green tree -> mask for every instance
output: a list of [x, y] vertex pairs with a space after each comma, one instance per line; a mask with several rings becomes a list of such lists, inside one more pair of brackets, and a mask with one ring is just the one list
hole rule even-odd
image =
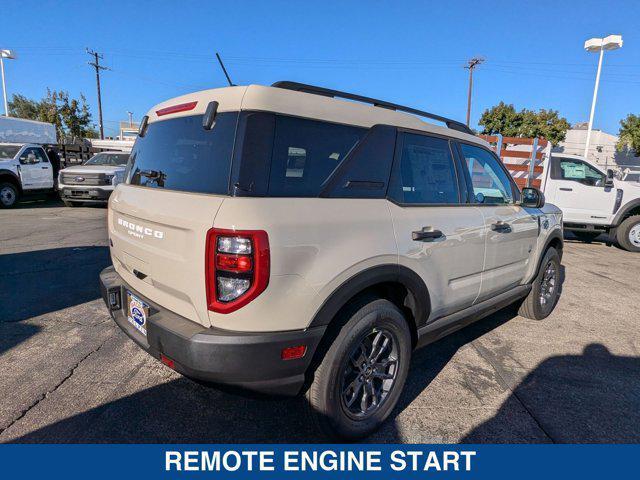
[[40, 101], [31, 100], [21, 95], [14, 95], [9, 104], [9, 111], [12, 116], [52, 123], [56, 129], [59, 143], [74, 143], [79, 141], [83, 138], [95, 138], [97, 134], [93, 124], [91, 114], [85, 97], [81, 94], [79, 100], [70, 97], [68, 92], [47, 89], [47, 95]]
[[616, 146], [619, 151], [623, 150], [626, 148], [630, 148], [634, 151], [636, 156], [640, 156], [640, 115], [628, 114], [626, 118], [620, 121], [619, 140]]
[[513, 105], [507, 105], [502, 101], [498, 105], [486, 110], [481, 117], [479, 124], [483, 126], [482, 134], [501, 134], [505, 136], [520, 137], [542, 137], [550, 141], [554, 146], [563, 141], [570, 126], [566, 118], [560, 116], [558, 111], [541, 109], [537, 112], [526, 109], [517, 112]]
[[517, 136], [522, 120], [522, 118], [511, 103], [508, 105], [501, 101], [498, 105], [486, 110], [481, 117], [479, 123], [483, 128], [482, 134], [494, 135], [499, 133], [505, 136]]

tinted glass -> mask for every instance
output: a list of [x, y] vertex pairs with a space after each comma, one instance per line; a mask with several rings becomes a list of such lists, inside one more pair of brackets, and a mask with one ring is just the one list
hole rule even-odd
[[454, 162], [448, 140], [444, 139], [412, 134], [403, 134], [402, 149], [399, 159], [399, 163], [394, 170], [391, 186], [391, 196], [401, 203], [414, 204], [452, 204], [459, 203], [459, 192]]
[[126, 165], [130, 154], [122, 153], [123, 154], [115, 153], [100, 153], [85, 162], [85, 165], [92, 165], [115, 166], [121, 166]]
[[0, 159], [13, 159], [18, 152], [20, 148], [19, 146], [12, 146], [6, 145], [4, 146], [0, 145]]
[[462, 150], [471, 179], [475, 198], [475, 202], [489, 204], [508, 204], [514, 201], [512, 186], [508, 173], [504, 171], [497, 158], [485, 149], [466, 144], [461, 144]]
[[272, 196], [313, 197], [319, 194], [321, 186], [331, 173], [363, 136], [367, 129], [283, 116], [276, 116], [275, 125], [275, 133], [268, 194]]
[[137, 139], [131, 154], [128, 179], [130, 184], [148, 187], [200, 193], [227, 194], [229, 189], [229, 174], [238, 113], [222, 113], [217, 116], [214, 127], [210, 130], [205, 130], [202, 126], [202, 116], [189, 116], [155, 122], [149, 125], [145, 135]]
[[575, 181], [590, 186], [604, 186], [605, 175], [601, 172], [582, 161], [570, 159], [560, 159], [560, 179]]

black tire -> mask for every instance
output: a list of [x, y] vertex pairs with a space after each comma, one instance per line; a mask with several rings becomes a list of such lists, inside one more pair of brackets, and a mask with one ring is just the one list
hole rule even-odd
[[[385, 421], [397, 403], [406, 380], [412, 351], [412, 340], [408, 324], [402, 312], [390, 301], [383, 299], [363, 299], [337, 320], [342, 325], [314, 373], [313, 381], [306, 394], [309, 410], [316, 427], [327, 437], [348, 440], [355, 440], [371, 434]], [[376, 338], [378, 346], [387, 345], [377, 356], [366, 349], [368, 343], [373, 351]], [[366, 391], [367, 400], [373, 397], [378, 399], [377, 406], [373, 401], [363, 400]], [[364, 346], [367, 355], [363, 355], [360, 346]], [[389, 375], [393, 378], [379, 378]], [[356, 390], [352, 385], [359, 385]], [[377, 361], [371, 362], [373, 356]]]
[[77, 207], [81, 205], [81, 203], [72, 201], [64, 200], [63, 201], [64, 205], [67, 207]]
[[640, 252], [640, 215], [635, 215], [625, 219], [618, 227], [616, 231], [616, 239], [619, 245], [624, 249], [631, 252]]
[[577, 239], [586, 243], [590, 243], [597, 238], [600, 234], [600, 232], [594, 232], [576, 231], [572, 231], [573, 234]]
[[0, 182], [0, 208], [13, 208], [17, 203], [20, 197], [20, 194], [18, 189], [13, 183], [9, 182]]
[[[532, 289], [519, 307], [518, 311], [519, 315], [530, 319], [541, 320], [547, 317], [553, 310], [558, 302], [561, 277], [560, 262], [560, 258], [555, 248], [550, 247], [546, 252], [540, 265], [539, 271], [532, 285]], [[551, 284], [551, 291], [548, 290]]]

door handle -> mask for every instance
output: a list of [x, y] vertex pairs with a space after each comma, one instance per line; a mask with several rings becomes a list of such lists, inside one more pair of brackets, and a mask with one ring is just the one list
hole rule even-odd
[[50, 168], [48, 167], [43, 166], [43, 167], [40, 168], [43, 169], [47, 170]]
[[559, 190], [564, 191], [573, 191], [573, 189], [571, 188], [564, 187], [560, 187]]
[[508, 233], [511, 231], [511, 227], [508, 223], [501, 221], [499, 221], [491, 225], [491, 229], [492, 231]]
[[443, 232], [432, 227], [423, 227], [422, 230], [412, 232], [412, 239], [415, 241], [421, 241], [425, 242], [432, 241], [436, 239], [444, 237]]

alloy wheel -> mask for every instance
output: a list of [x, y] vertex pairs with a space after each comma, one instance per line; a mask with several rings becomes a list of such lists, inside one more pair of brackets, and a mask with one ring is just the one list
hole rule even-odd
[[342, 369], [341, 392], [341, 404], [347, 415], [358, 421], [371, 416], [383, 405], [394, 385], [398, 371], [398, 347], [393, 335], [389, 330], [382, 328], [374, 328], [372, 331], [363, 336], [347, 357]]

